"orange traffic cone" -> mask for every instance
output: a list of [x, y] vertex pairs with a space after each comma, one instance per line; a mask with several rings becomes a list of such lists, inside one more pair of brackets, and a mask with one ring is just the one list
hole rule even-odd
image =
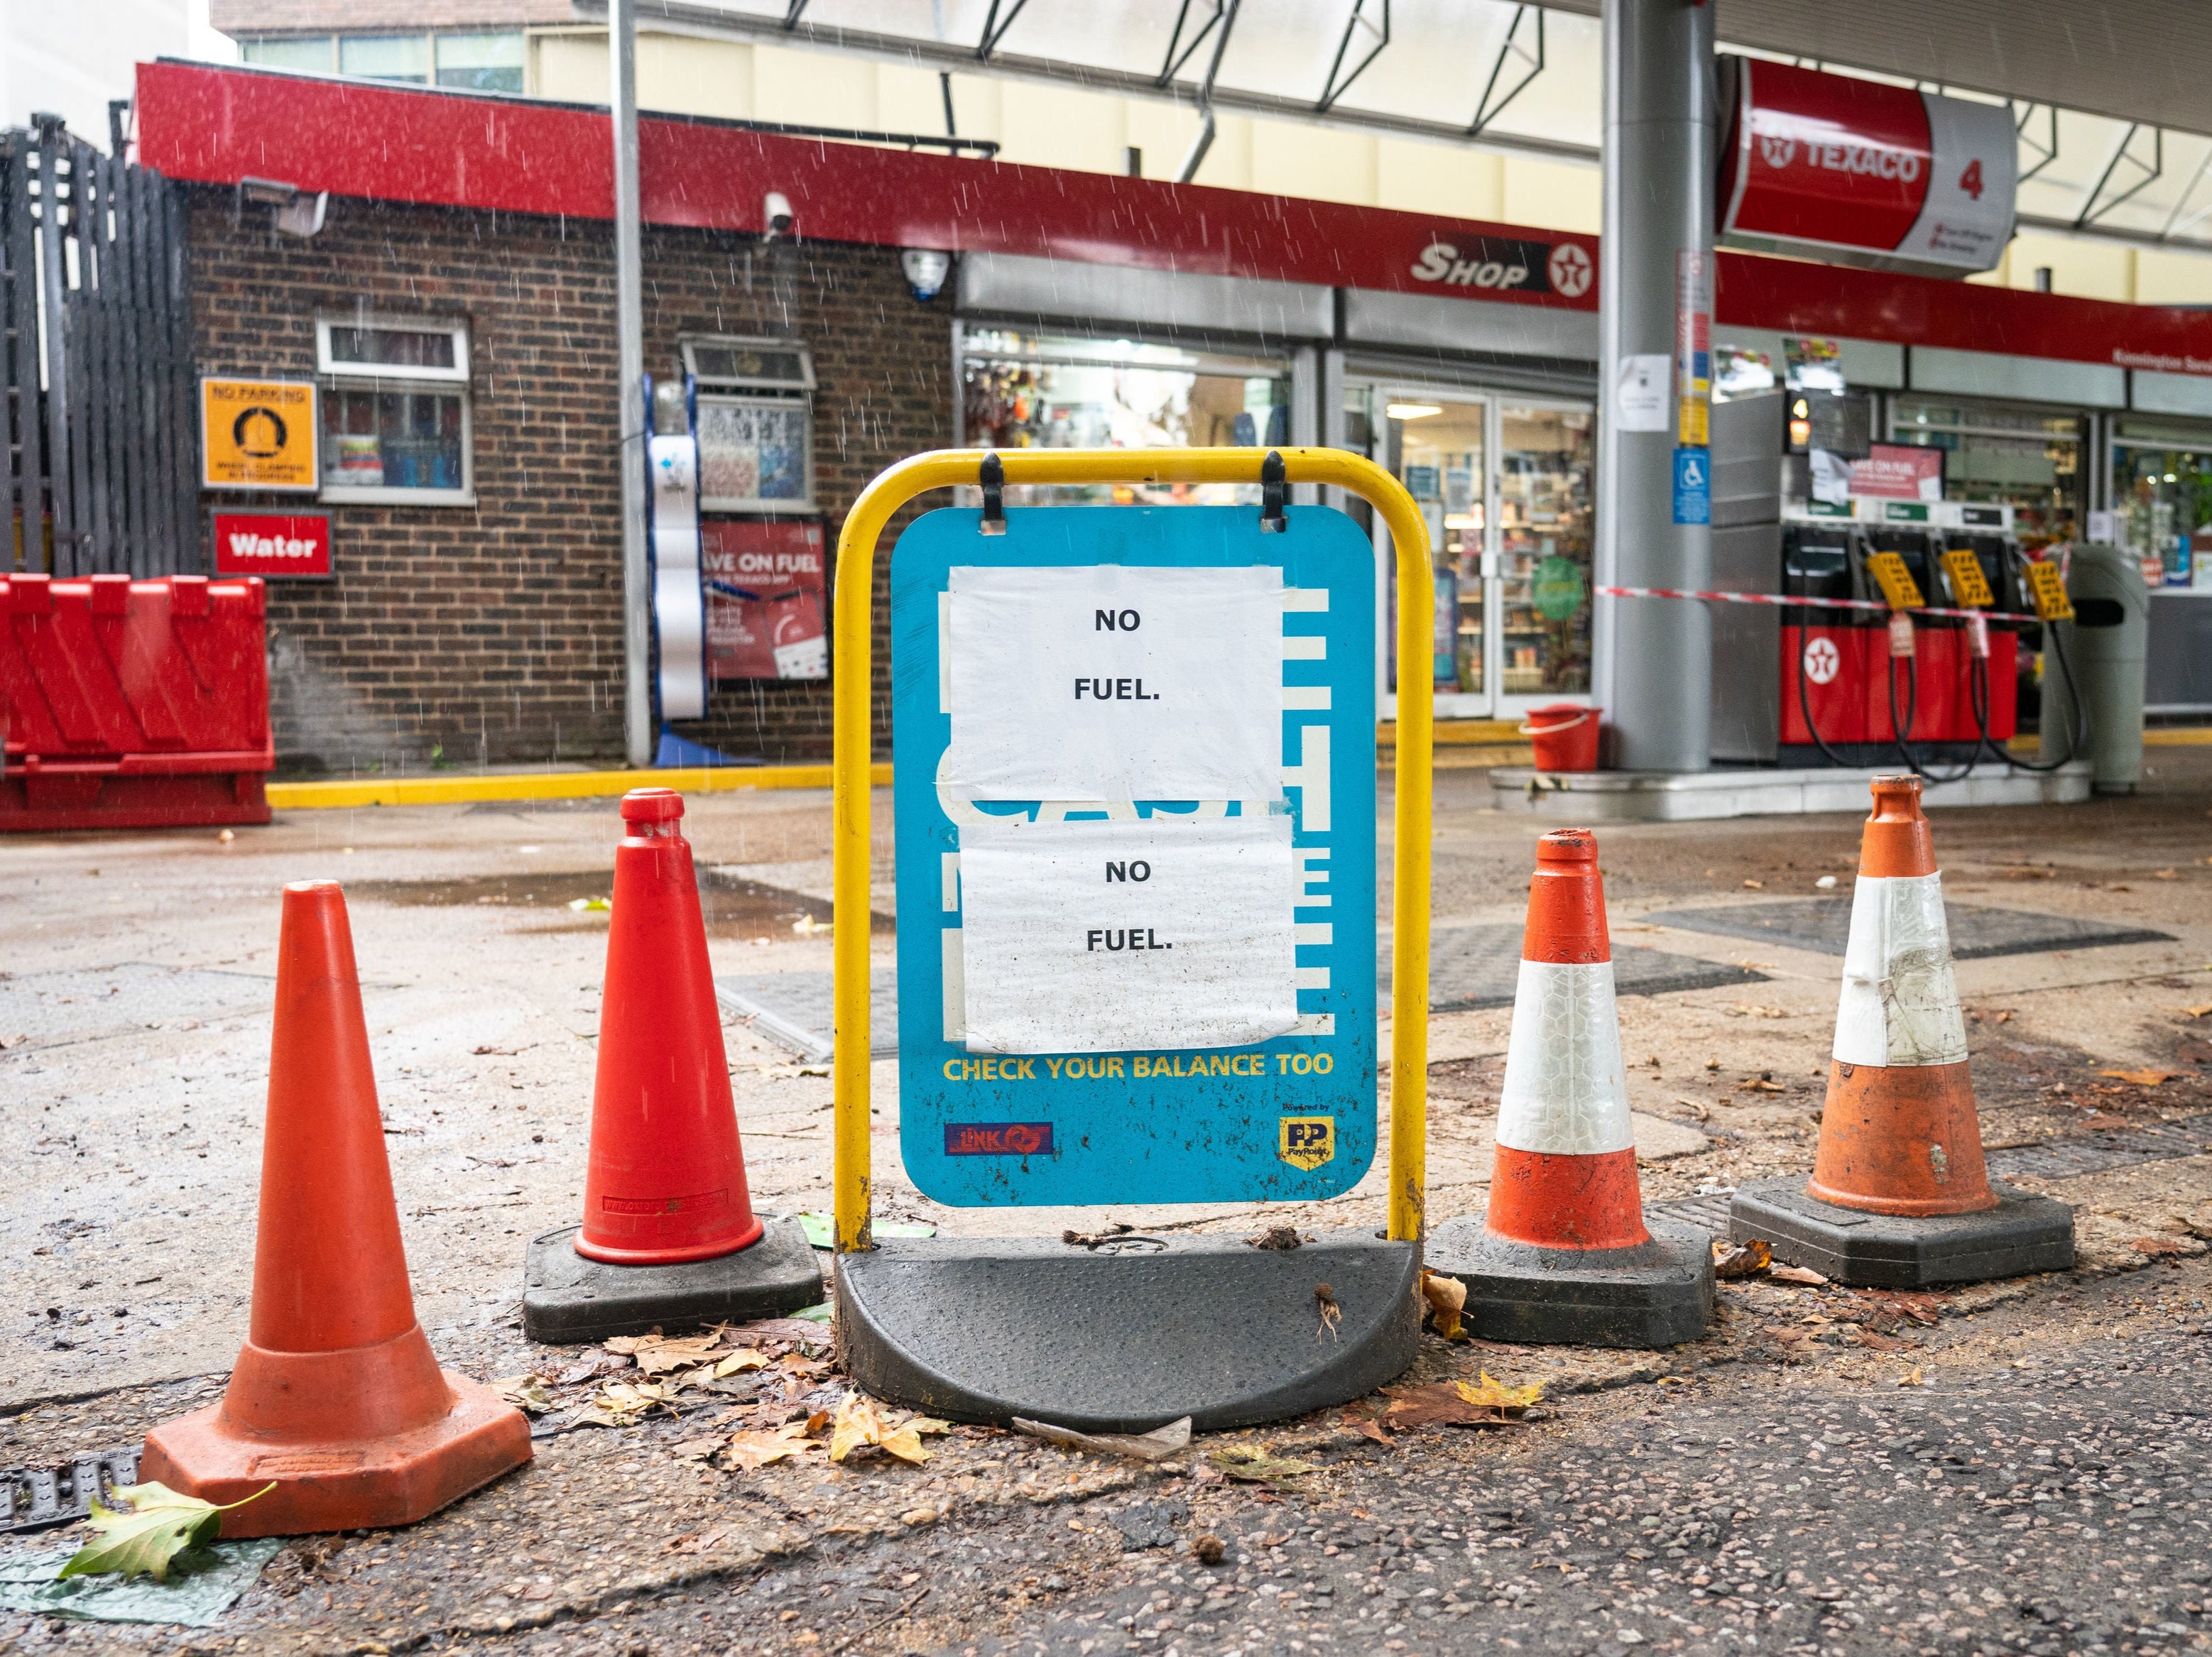
[[684, 799], [671, 789], [634, 789], [621, 802], [626, 835], [617, 849], [582, 1224], [534, 1238], [527, 1251], [524, 1328], [532, 1340], [575, 1343], [667, 1326], [775, 1315], [819, 1302], [822, 1278], [803, 1229], [794, 1218], [765, 1223], [751, 1206], [690, 847], [680, 831]]
[[1489, 1211], [1481, 1219], [1458, 1217], [1439, 1226], [1428, 1251], [1431, 1267], [1467, 1284], [1466, 1319], [1477, 1336], [1504, 1340], [1652, 1347], [1697, 1338], [1711, 1319], [1714, 1294], [1711, 1258], [1704, 1231], [1644, 1214], [1614, 1004], [1613, 974], [1595, 837], [1585, 828], [1547, 833], [1539, 841], [1501, 1102]]
[[1863, 830], [1829, 1081], [1814, 1174], [1802, 1192], [1787, 1181], [1743, 1187], [1731, 1205], [1731, 1230], [1738, 1238], [1765, 1237], [1780, 1257], [1854, 1285], [1904, 1287], [2071, 1267], [2072, 1213], [2064, 1205], [1990, 1184], [1986, 1174], [1930, 825], [1921, 809], [1922, 780], [1910, 775], [1873, 780], [1874, 810]]
[[250, 1332], [222, 1403], [158, 1426], [147, 1435], [139, 1477], [221, 1505], [256, 1497], [222, 1516], [225, 1537], [250, 1537], [408, 1524], [532, 1459], [528, 1421], [483, 1386], [439, 1367], [415, 1315], [374, 1081], [346, 907], [337, 883], [309, 881], [285, 887]]

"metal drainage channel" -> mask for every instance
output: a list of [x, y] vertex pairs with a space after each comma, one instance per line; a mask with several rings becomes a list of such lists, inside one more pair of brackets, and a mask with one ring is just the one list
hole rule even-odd
[[[2107, 1171], [2113, 1168], [2181, 1158], [2212, 1152], [2212, 1114], [2135, 1127], [2103, 1129], [2076, 1137], [1992, 1150], [1985, 1156], [1989, 1172], [2000, 1179], [2024, 1175], [2043, 1180], [2068, 1179]], [[1650, 1205], [1651, 1211], [1694, 1223], [1721, 1237], [1729, 1233], [1733, 1189]]]

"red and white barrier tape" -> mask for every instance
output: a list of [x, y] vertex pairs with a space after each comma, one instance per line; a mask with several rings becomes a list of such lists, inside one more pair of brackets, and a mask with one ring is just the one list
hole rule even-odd
[[[1808, 609], [1841, 609], [1887, 614], [1896, 608], [1884, 602], [1718, 591], [1699, 591], [1600, 585], [1595, 590], [1599, 596], [1713, 601], [1740, 604], [1776, 605]], [[2033, 623], [2039, 620], [2035, 615], [1928, 606], [1899, 612], [1908, 615]]]

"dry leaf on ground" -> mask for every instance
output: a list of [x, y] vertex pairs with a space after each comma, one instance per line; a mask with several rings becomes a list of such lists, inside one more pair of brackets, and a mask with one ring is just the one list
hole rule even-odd
[[2138, 1252], [2150, 1257], [2179, 1256], [2191, 1252], [2185, 1241], [2171, 1236], [2143, 1236], [2134, 1240], [2130, 1246]]
[[1900, 1387], [1921, 1387], [1925, 1384], [1922, 1369], [1919, 1365], [1915, 1365], [1896, 1379], [1896, 1384]]
[[1915, 1343], [1884, 1335], [1874, 1331], [1862, 1330], [1857, 1337], [1859, 1344], [1866, 1349], [1881, 1352], [1890, 1353], [1915, 1350]]
[[1457, 1278], [1438, 1273], [1424, 1265], [1421, 1275], [1420, 1290], [1426, 1307], [1426, 1319], [1437, 1333], [1447, 1341], [1459, 1341], [1466, 1338], [1461, 1324], [1467, 1295], [1467, 1285]]
[[1735, 1003], [1729, 1009], [1729, 1016], [1771, 1019], [1787, 1018], [1791, 1016], [1787, 1010], [1759, 1004]]
[[858, 1393], [848, 1393], [832, 1424], [830, 1454], [832, 1460], [842, 1463], [856, 1449], [873, 1447], [915, 1466], [927, 1462], [932, 1454], [921, 1444], [921, 1435], [949, 1432], [950, 1423], [927, 1417], [906, 1417], [895, 1425], [887, 1424], [873, 1403]]
[[634, 1425], [653, 1409], [670, 1409], [675, 1389], [652, 1382], [636, 1383], [612, 1382], [601, 1391], [575, 1418], [572, 1425], [599, 1425], [623, 1429]]
[[1211, 1465], [1230, 1478], [1240, 1481], [1273, 1484], [1318, 1471], [1316, 1464], [1293, 1459], [1273, 1456], [1263, 1446], [1228, 1446], [1212, 1454], [1207, 1459]]
[[1261, 1250], [1285, 1252], [1294, 1250], [1301, 1247], [1304, 1240], [1294, 1226], [1281, 1224], [1270, 1227], [1245, 1240], [1249, 1246]]
[[1771, 1280], [1811, 1286], [1821, 1286], [1828, 1284], [1830, 1281], [1826, 1276], [1809, 1268], [1790, 1266], [1771, 1266], [1769, 1276]]
[[742, 1431], [732, 1435], [725, 1448], [732, 1467], [750, 1472], [777, 1460], [824, 1448], [810, 1438], [817, 1418], [787, 1423], [774, 1429]]
[[1365, 1409], [1355, 1405], [1346, 1407], [1342, 1413], [1343, 1423], [1358, 1433], [1386, 1448], [1395, 1448], [1395, 1442], [1375, 1416]]
[[1017, 1431], [1060, 1446], [1100, 1454], [1124, 1456], [1146, 1462], [1162, 1461], [1188, 1448], [1191, 1438], [1191, 1419], [1186, 1417], [1144, 1434], [1091, 1434], [1051, 1423], [1013, 1417], [1012, 1423]]
[[2099, 1071], [2100, 1075], [2129, 1083], [2142, 1087], [2154, 1088], [2172, 1078], [2177, 1073], [2149, 1069], [2129, 1070], [2106, 1069]]
[[1771, 1244], [1762, 1239], [1751, 1239], [1741, 1244], [1731, 1245], [1717, 1239], [1711, 1243], [1715, 1273], [1717, 1279], [1730, 1280], [1748, 1278], [1767, 1270], [1771, 1263]]
[[547, 1389], [547, 1380], [542, 1376], [532, 1373], [495, 1380], [491, 1383], [492, 1390], [505, 1402], [532, 1416], [544, 1414], [553, 1407], [553, 1401]]
[[1391, 1400], [1382, 1418], [1392, 1428], [1429, 1426], [1487, 1426], [1512, 1424], [1512, 1418], [1541, 1399], [1541, 1385], [1512, 1388], [1484, 1374], [1476, 1386], [1454, 1381], [1385, 1389]]

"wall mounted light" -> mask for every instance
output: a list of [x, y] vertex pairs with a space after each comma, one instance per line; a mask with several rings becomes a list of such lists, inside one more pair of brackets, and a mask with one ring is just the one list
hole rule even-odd
[[919, 301], [926, 303], [933, 300], [942, 288], [951, 270], [951, 256], [946, 252], [931, 249], [907, 249], [901, 253], [901, 268], [913, 296]]

